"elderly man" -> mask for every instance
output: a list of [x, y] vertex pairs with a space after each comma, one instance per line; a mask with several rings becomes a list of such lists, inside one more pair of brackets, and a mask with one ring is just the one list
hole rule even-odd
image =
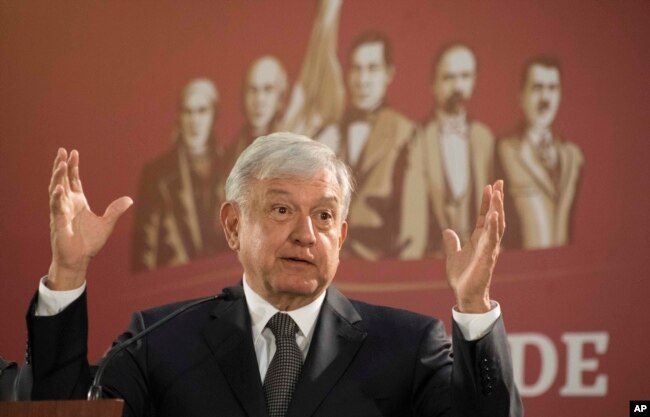
[[[244, 271], [242, 297], [212, 300], [182, 314], [116, 358], [106, 369], [103, 382], [105, 395], [124, 398], [126, 415], [187, 416], [348, 416], [373, 415], [396, 416], [520, 416], [522, 406], [512, 379], [511, 363], [499, 306], [489, 298], [490, 283], [505, 225], [502, 181], [486, 187], [481, 211], [471, 243], [461, 248], [456, 233], [445, 230], [448, 280], [456, 296], [453, 353], [441, 321], [408, 312], [349, 300], [332, 285], [339, 262], [339, 252], [349, 234], [346, 219], [352, 192], [350, 172], [328, 147], [303, 136], [281, 133], [259, 138], [242, 153], [228, 179], [220, 217], [229, 246], [237, 252]], [[126, 196], [111, 203], [102, 217], [94, 216], [86, 202], [79, 178], [79, 153], [59, 149], [50, 187], [53, 259], [48, 276], [43, 278], [29, 320], [30, 356], [34, 371], [34, 399], [83, 397], [91, 379], [86, 358], [86, 270], [91, 257], [97, 254], [110, 234], [117, 219], [133, 202]], [[125, 337], [148, 327], [180, 304], [137, 313]], [[48, 298], [74, 299], [54, 307]]]
[[509, 199], [505, 202], [512, 208], [516, 215], [515, 227], [511, 228], [506, 245], [527, 249], [539, 249], [565, 245], [569, 243], [572, 209], [580, 178], [580, 173], [584, 159], [582, 152], [576, 144], [565, 140], [551, 129], [558, 110], [561, 98], [561, 74], [559, 62], [553, 58], [539, 57], [530, 60], [525, 66], [523, 72], [520, 97], [524, 118], [523, 127], [514, 135], [499, 141], [498, 150], [500, 165], [510, 184]]
[[218, 101], [218, 92], [212, 81], [203, 78], [190, 81], [183, 90], [179, 99], [178, 120], [172, 148], [146, 165], [143, 170], [140, 181], [132, 248], [131, 262], [132, 270], [139, 271], [183, 264], [197, 258], [228, 250], [226, 243], [215, 219], [220, 207], [224, 200], [223, 186], [230, 167], [225, 166], [224, 153], [214, 142], [213, 129], [215, 111]]
[[287, 72], [280, 60], [276, 56], [265, 55], [254, 60], [249, 67], [245, 77], [242, 94], [244, 114], [246, 121], [238, 133], [229, 151], [229, 160], [233, 165], [241, 152], [258, 137], [279, 130], [284, 130], [316, 137], [326, 125], [331, 125], [339, 121], [343, 106], [344, 97], [339, 64], [336, 58], [336, 43], [341, 5], [341, 0], [320, 0], [318, 4], [317, 11], [300, 73], [293, 87], [289, 87]]
[[471, 99], [475, 84], [477, 67], [475, 55], [471, 48], [464, 44], [455, 43], [442, 49], [434, 63], [431, 89], [436, 102], [436, 111], [433, 117], [425, 123], [421, 137], [411, 156], [413, 165], [421, 167], [410, 171], [417, 177], [408, 179], [404, 199], [414, 206], [419, 202], [420, 208], [409, 211], [423, 217], [417, 220], [410, 216], [406, 218], [402, 228], [403, 240], [409, 242], [403, 253], [403, 258], [419, 258], [426, 254], [442, 254], [443, 244], [440, 238], [442, 229], [450, 228], [456, 231], [463, 244], [470, 238], [480, 205], [483, 187], [492, 181], [494, 160], [494, 137], [489, 128], [482, 123], [468, 116], [467, 103]]

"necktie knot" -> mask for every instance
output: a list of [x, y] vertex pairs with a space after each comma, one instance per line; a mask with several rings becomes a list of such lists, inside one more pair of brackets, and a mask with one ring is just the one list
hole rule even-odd
[[294, 320], [287, 314], [278, 312], [268, 321], [267, 326], [269, 328], [276, 338], [295, 337], [297, 330], [297, 326]]

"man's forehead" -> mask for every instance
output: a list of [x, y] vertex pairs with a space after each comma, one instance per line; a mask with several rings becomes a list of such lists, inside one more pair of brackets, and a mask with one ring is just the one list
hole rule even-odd
[[211, 105], [211, 101], [210, 97], [206, 94], [202, 92], [197, 91], [187, 95], [184, 99], [182, 103], [183, 107], [188, 108], [192, 108], [204, 106]]
[[357, 63], [357, 64], [369, 62], [378, 63], [384, 63], [384, 43], [377, 41], [375, 42], [370, 42], [361, 44], [357, 47], [352, 55], [352, 63]]
[[545, 66], [536, 64], [530, 67], [528, 74], [528, 79], [531, 84], [535, 83], [536, 84], [540, 83], [547, 84], [559, 84], [560, 80], [560, 74], [558, 69], [554, 67]]
[[466, 48], [458, 47], [459, 48], [454, 48], [445, 53], [440, 63], [439, 70], [446, 72], [475, 71], [476, 64], [474, 56], [470, 50]]
[[273, 85], [278, 83], [279, 79], [279, 70], [277, 66], [267, 61], [268, 62], [263, 62], [253, 68], [249, 75], [248, 81], [249, 85], [256, 86], [272, 84]]
[[256, 186], [261, 195], [265, 197], [282, 196], [290, 197], [293, 196], [300, 197], [304, 195], [308, 190], [312, 192], [315, 199], [322, 200], [331, 200], [340, 201], [341, 197], [341, 188], [335, 176], [327, 170], [323, 170], [317, 175], [311, 178], [292, 176], [262, 179], [256, 181]]

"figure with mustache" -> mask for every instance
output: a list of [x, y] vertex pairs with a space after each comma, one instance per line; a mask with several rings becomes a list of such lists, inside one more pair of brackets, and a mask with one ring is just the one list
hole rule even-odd
[[570, 240], [571, 215], [584, 159], [580, 148], [575, 144], [565, 140], [551, 129], [556, 116], [561, 98], [561, 70], [559, 62], [555, 58], [537, 57], [530, 60], [524, 67], [520, 100], [524, 118], [524, 123], [517, 134], [499, 141], [498, 150], [499, 164], [509, 183], [509, 198], [506, 203], [516, 215], [504, 242], [508, 246], [535, 249], [566, 245]]
[[404, 201], [410, 205], [409, 215], [402, 219], [401, 240], [408, 243], [403, 253], [403, 258], [419, 258], [427, 254], [440, 254], [442, 249], [441, 231], [447, 228], [456, 230], [462, 243], [469, 239], [474, 224], [476, 211], [480, 204], [482, 189], [493, 180], [494, 156], [494, 136], [486, 125], [468, 116], [466, 106], [472, 95], [476, 78], [476, 58], [471, 48], [465, 44], [455, 43], [441, 49], [434, 62], [431, 89], [436, 102], [436, 110], [431, 118], [425, 123], [417, 144], [410, 156], [411, 177], [407, 177], [405, 184]]

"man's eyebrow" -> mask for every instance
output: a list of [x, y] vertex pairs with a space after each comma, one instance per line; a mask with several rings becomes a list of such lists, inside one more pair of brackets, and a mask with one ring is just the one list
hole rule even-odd
[[291, 193], [285, 190], [277, 188], [271, 188], [266, 190], [265, 195], [272, 195], [270, 196], [277, 195], [289, 196], [292, 194]]
[[326, 196], [322, 197], [319, 201], [320, 204], [329, 204], [333, 203], [337, 204], [339, 203], [339, 199], [336, 195], [332, 195], [330, 196]]
[[[277, 188], [270, 188], [265, 191], [264, 194], [267, 197], [273, 197], [277, 196], [286, 197], [292, 197], [292, 193], [283, 189]], [[340, 199], [334, 194], [332, 195], [326, 195], [319, 199], [318, 204], [333, 204], [331, 203], [338, 204]]]

